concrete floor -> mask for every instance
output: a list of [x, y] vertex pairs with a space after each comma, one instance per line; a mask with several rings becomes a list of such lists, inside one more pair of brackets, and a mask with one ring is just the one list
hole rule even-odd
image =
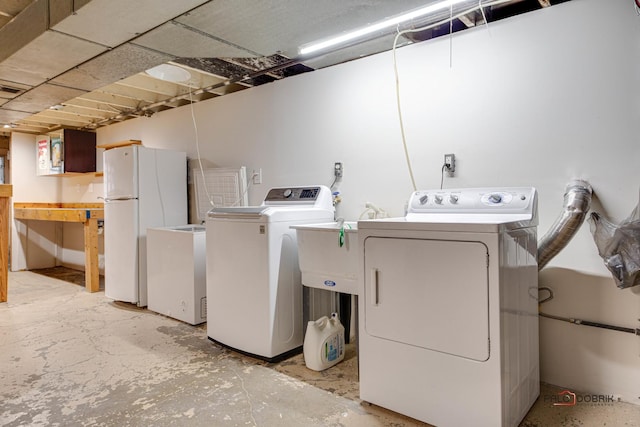
[[[277, 364], [261, 362], [218, 347], [207, 339], [205, 326], [194, 327], [128, 304], [115, 303], [105, 298], [103, 292], [91, 294], [78, 285], [29, 272], [10, 273], [9, 302], [0, 304], [0, 425], [5, 426], [305, 426], [420, 426], [425, 424], [358, 400], [357, 367], [354, 347], [349, 346], [345, 362], [320, 373], [306, 369], [301, 354]], [[561, 389], [543, 384], [541, 396], [521, 425], [526, 426], [640, 426], [640, 406], [617, 402], [597, 405], [581, 404], [571, 407], [554, 406], [543, 398], [556, 395]]]

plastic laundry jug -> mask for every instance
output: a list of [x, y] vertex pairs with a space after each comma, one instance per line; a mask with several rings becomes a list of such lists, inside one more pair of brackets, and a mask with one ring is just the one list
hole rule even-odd
[[344, 359], [344, 346], [345, 348], [344, 327], [340, 321], [337, 313], [332, 313], [331, 318], [324, 316], [317, 320], [308, 322], [303, 347], [304, 360], [307, 368], [317, 371], [322, 371], [336, 364]]

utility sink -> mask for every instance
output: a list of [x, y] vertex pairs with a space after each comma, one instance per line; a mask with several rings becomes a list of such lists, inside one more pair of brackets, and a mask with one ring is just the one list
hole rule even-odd
[[358, 255], [357, 222], [329, 223], [298, 225], [290, 227], [296, 230], [298, 250], [299, 264], [302, 276], [302, 282], [304, 286], [351, 294], [357, 294], [358, 284]]

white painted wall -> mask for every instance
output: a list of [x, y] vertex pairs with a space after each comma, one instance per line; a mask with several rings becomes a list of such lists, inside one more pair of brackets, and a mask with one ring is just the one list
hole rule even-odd
[[[419, 189], [439, 187], [443, 153], [456, 153], [458, 170], [455, 178], [445, 178], [444, 187], [493, 186], [534, 186], [539, 190], [540, 237], [561, 213], [565, 183], [575, 177], [587, 179], [595, 189], [594, 208], [618, 222], [629, 214], [638, 201], [637, 167], [640, 157], [637, 135], [640, 112], [640, 20], [629, 0], [576, 0], [556, 6], [457, 34], [452, 37], [452, 67], [450, 63], [448, 37], [400, 49], [398, 53], [402, 95], [408, 143]], [[391, 53], [385, 53], [200, 103], [193, 107], [199, 133], [200, 150], [205, 163], [220, 166], [246, 165], [249, 171], [262, 167], [264, 184], [250, 188], [250, 204], [258, 204], [271, 186], [332, 183], [333, 162], [344, 161], [344, 177], [340, 187], [343, 198], [338, 213], [348, 219], [356, 219], [370, 200], [394, 215], [402, 215], [404, 204], [412, 189], [404, 161], [397, 118]], [[542, 380], [581, 391], [617, 395], [628, 402], [640, 403], [640, 341], [632, 335], [541, 319]], [[640, 316], [640, 289], [618, 290], [599, 257], [586, 224], [567, 248], [540, 273], [541, 283], [554, 289], [557, 297], [542, 308], [552, 314], [636, 327]], [[183, 149], [196, 158], [195, 134], [189, 106], [99, 129], [98, 143], [140, 138], [146, 146]]]
[[[11, 144], [12, 168], [11, 168], [13, 191], [12, 202], [49, 202], [56, 201], [62, 194], [62, 181], [55, 178], [43, 176], [36, 176], [36, 138], [32, 135], [12, 133]], [[56, 249], [61, 234], [60, 227], [48, 222], [14, 220], [11, 229], [11, 270], [16, 271], [26, 269], [42, 268], [56, 266]]]
[[[99, 202], [97, 197], [103, 195], [103, 179], [90, 174], [75, 176], [36, 176], [36, 138], [32, 135], [12, 133], [11, 147], [12, 165], [13, 202]], [[12, 230], [11, 253], [11, 271], [51, 267], [61, 265], [84, 270], [84, 246], [83, 225], [76, 223], [60, 223], [45, 221], [33, 221], [14, 220]], [[102, 238], [99, 238], [99, 264], [102, 272], [104, 263]]]
[[[62, 190], [62, 195], [60, 201], [66, 203], [98, 203], [103, 201], [97, 197], [102, 197], [104, 192], [103, 185], [103, 177], [97, 177], [93, 174], [84, 174], [76, 176], [67, 176], [63, 178], [56, 178], [63, 181]], [[59, 264], [68, 267], [83, 271], [85, 267], [84, 238], [83, 224], [77, 223], [64, 223], [62, 226], [62, 241], [58, 249], [59, 257]], [[104, 244], [102, 235], [98, 235], [99, 267], [100, 274], [104, 274]], [[102, 170], [101, 164], [102, 158], [101, 150], [99, 150], [98, 162], [100, 165], [97, 170]]]

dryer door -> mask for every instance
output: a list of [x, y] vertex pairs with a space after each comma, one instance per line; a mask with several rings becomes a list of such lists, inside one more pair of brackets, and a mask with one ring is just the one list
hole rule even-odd
[[368, 237], [364, 243], [365, 261], [365, 287], [362, 302], [365, 312], [365, 332], [373, 336], [479, 361], [485, 361], [489, 358], [488, 279], [488, 248], [481, 242]]

